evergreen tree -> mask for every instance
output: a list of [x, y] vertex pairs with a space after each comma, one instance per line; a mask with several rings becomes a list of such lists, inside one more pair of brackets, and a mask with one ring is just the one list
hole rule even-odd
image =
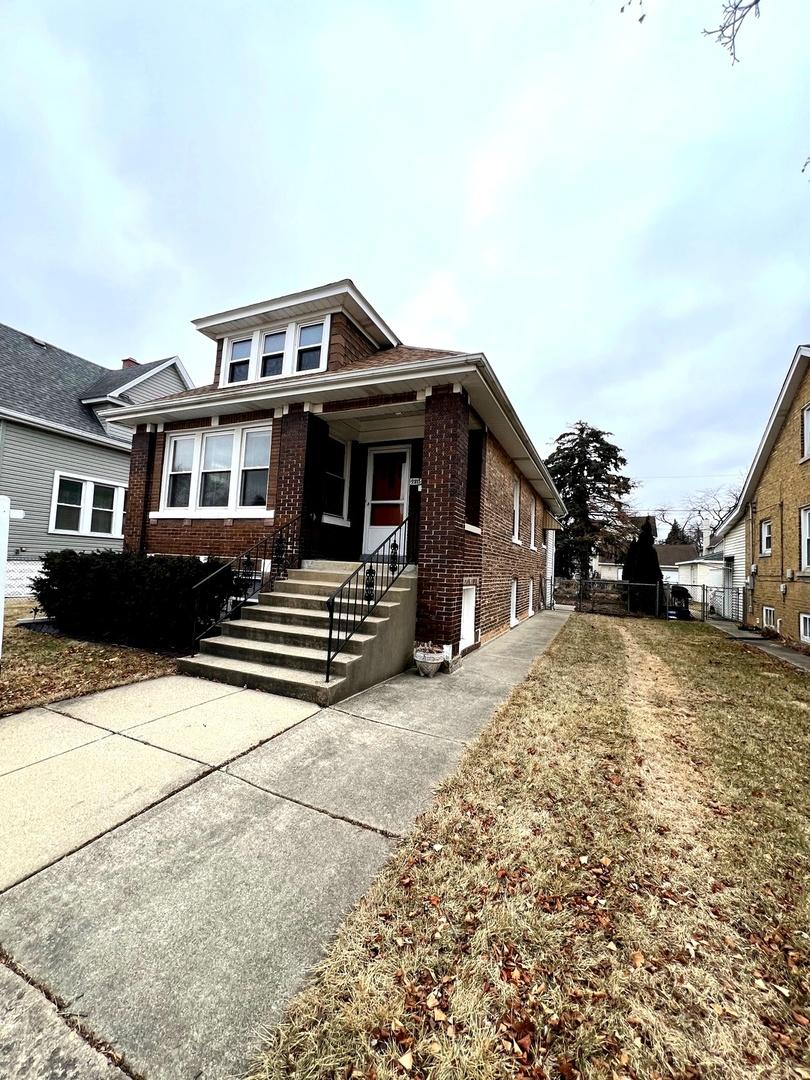
[[664, 543], [682, 545], [694, 543], [693, 539], [679, 523], [676, 518], [674, 519], [664, 542]]
[[662, 575], [655, 546], [651, 523], [648, 517], [643, 524], [636, 540], [631, 543], [624, 561], [622, 576], [623, 581], [629, 582], [629, 606], [631, 610], [654, 614], [658, 611], [663, 600], [662, 593]]
[[555, 449], [545, 462], [567, 508], [557, 540], [555, 574], [561, 577], [590, 577], [590, 562], [595, 549], [622, 550], [635, 531], [630, 520], [630, 510], [625, 500], [636, 484], [622, 472], [627, 462], [619, 447], [608, 440], [611, 434], [580, 421], [556, 438]]

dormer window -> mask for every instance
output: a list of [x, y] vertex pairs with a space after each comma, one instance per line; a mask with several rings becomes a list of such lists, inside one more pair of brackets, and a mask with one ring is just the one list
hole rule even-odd
[[225, 340], [224, 351], [227, 361], [224, 367], [221, 385], [260, 381], [326, 370], [330, 320], [328, 313], [316, 322], [288, 323], [284, 326], [264, 327], [247, 336], [237, 336]]
[[296, 371], [318, 370], [320, 366], [322, 338], [323, 334], [323, 322], [299, 327]]
[[285, 346], [286, 330], [263, 334], [263, 347], [260, 372], [262, 378], [282, 375]]
[[228, 382], [234, 383], [247, 381], [249, 377], [250, 361], [252, 338], [232, 341], [230, 345], [230, 361], [228, 373]]

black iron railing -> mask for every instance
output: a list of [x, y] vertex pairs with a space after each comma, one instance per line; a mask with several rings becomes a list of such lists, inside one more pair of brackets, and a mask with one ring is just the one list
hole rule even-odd
[[332, 661], [356, 632], [404, 570], [409, 561], [408, 532], [408, 517], [392, 532], [326, 600], [329, 617], [326, 669], [326, 682], [330, 680]]
[[[285, 579], [289, 569], [299, 567], [300, 561], [302, 514], [292, 519], [274, 526], [267, 534], [245, 551], [221, 566], [192, 587], [192, 632], [191, 655], [196, 654], [199, 641], [235, 614], [248, 601], [262, 592], [272, 591], [275, 581]], [[230, 575], [230, 582], [220, 608], [212, 619], [207, 597], [220, 583], [219, 579], [225, 575]]]

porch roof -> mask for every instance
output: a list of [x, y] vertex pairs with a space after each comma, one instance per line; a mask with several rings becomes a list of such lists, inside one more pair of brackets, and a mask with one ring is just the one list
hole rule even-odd
[[565, 513], [565, 507], [541, 458], [484, 354], [476, 353], [434, 357], [393, 365], [389, 364], [336, 373], [322, 372], [309, 376], [297, 375], [267, 383], [254, 383], [237, 386], [203, 388], [194, 394], [116, 410], [116, 423], [133, 426], [274, 409], [280, 416], [285, 406], [303, 403], [310, 408], [332, 401], [369, 398], [412, 391], [423, 395], [434, 386], [451, 384], [458, 390], [465, 389], [475, 410], [527, 479], [548, 505], [551, 512], [558, 517]]

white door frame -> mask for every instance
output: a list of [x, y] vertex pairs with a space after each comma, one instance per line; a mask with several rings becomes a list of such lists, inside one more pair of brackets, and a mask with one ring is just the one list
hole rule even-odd
[[[403, 521], [408, 517], [409, 508], [411, 448], [409, 444], [381, 444], [368, 447], [366, 474], [366, 493], [364, 513], [363, 538], [363, 548], [362, 552], [365, 556], [375, 549], [381, 541], [371, 545], [370, 540], [370, 528], [386, 528], [385, 526], [370, 526], [371, 497], [373, 478], [373, 458], [376, 454], [404, 452], [405, 458], [403, 465], [403, 500]], [[388, 529], [389, 534], [394, 531], [395, 525]], [[386, 500], [376, 500], [382, 502]]]

